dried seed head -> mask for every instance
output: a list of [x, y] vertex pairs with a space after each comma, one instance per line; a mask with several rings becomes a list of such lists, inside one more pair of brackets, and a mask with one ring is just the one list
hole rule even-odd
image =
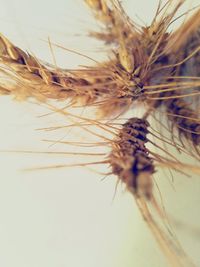
[[[5, 94], [10, 94], [15, 95], [16, 99], [23, 100], [29, 97], [34, 97], [40, 101], [45, 101], [51, 98], [58, 100], [72, 100], [73, 104], [79, 103], [81, 105], [89, 104], [95, 102], [99, 97], [103, 97], [105, 93], [109, 97], [109, 90], [106, 89], [105, 84], [108, 74], [105, 78], [105, 74], [101, 78], [101, 71], [99, 67], [98, 72], [95, 66], [91, 71], [86, 70], [85, 72], [77, 70], [71, 73], [61, 69], [55, 68], [57, 66], [47, 67], [36, 58], [20, 49], [14, 45], [6, 38], [2, 35], [0, 35], [0, 62], [7, 67], [5, 68], [1, 68], [0, 71], [6, 78], [1, 80], [0, 89], [0, 93]], [[96, 76], [100, 76], [99, 77], [97, 82]], [[99, 84], [104, 84], [103, 86], [99, 86]], [[96, 93], [98, 90], [98, 96]]]
[[[200, 9], [198, 9], [194, 14], [179, 27], [176, 31], [171, 34], [170, 40], [168, 44], [168, 49], [169, 53], [178, 53], [181, 51], [185, 51], [186, 48], [187, 50], [187, 46], [190, 45], [191, 41], [191, 38], [196, 38], [197, 41], [199, 39], [198, 35], [199, 37], [200, 22], [199, 18], [200, 16]], [[199, 46], [199, 41], [198, 44]]]
[[[172, 122], [177, 129], [179, 134], [180, 140], [182, 140], [182, 136], [183, 136], [189, 141], [190, 141], [196, 146], [200, 144], [200, 121], [195, 113], [195, 112], [186, 101], [182, 98], [175, 98], [164, 102], [167, 107], [167, 111], [169, 120], [172, 121]], [[177, 97], [177, 92], [176, 95]]]
[[131, 118], [128, 122], [124, 124], [122, 129], [120, 131], [117, 139], [114, 143], [112, 151], [110, 155], [110, 165], [111, 163], [113, 173], [118, 176], [118, 178], [126, 184], [127, 188], [131, 191], [136, 195], [140, 196], [144, 196], [149, 199], [151, 198], [152, 194], [152, 175], [155, 171], [152, 160], [149, 156], [145, 144], [148, 140], [147, 137], [149, 124], [146, 120], [135, 118]]
[[134, 61], [134, 57], [132, 49], [128, 48], [126, 48], [125, 44], [122, 44], [119, 49], [119, 60], [124, 69], [129, 73], [132, 73], [134, 70], [135, 66]]
[[106, 25], [111, 23], [112, 24], [114, 20], [114, 16], [113, 11], [109, 8], [108, 3], [110, 1], [104, 0], [85, 0], [86, 4], [92, 9], [95, 15], [96, 19], [100, 20], [100, 21]]
[[[184, 63], [177, 67], [176, 70], [178, 76], [187, 76], [192, 78], [193, 77], [199, 77], [200, 75], [200, 67], [199, 69], [200, 61], [200, 21], [199, 21], [200, 11], [198, 11], [197, 14], [193, 15], [196, 16], [191, 18], [196, 20], [194, 21], [194, 25], [196, 21], [197, 22], [198, 22], [195, 26], [195, 33], [193, 28], [193, 24], [187, 26], [191, 26], [188, 28], [191, 29], [191, 32], [188, 32], [187, 36], [187, 40], [183, 39], [183, 43], [181, 43], [182, 47], [178, 50], [180, 51], [175, 51], [175, 52], [177, 56], [177, 60], [182, 61], [184, 61]], [[187, 27], [184, 31], [188, 31]], [[183, 37], [186, 35], [182, 33]], [[198, 18], [196, 15], [198, 14]]]
[[90, 8], [91, 8], [98, 11], [102, 10], [102, 5], [101, 0], [85, 0], [86, 4], [88, 4]]
[[[137, 55], [135, 68], [133, 53], [128, 54], [126, 50], [126, 55], [123, 59], [124, 68], [119, 67], [119, 59], [117, 59], [88, 68], [83, 71], [75, 70], [72, 72], [68, 72], [64, 70], [53, 67], [47, 67], [36, 58], [15, 46], [3, 36], [0, 35], [0, 62], [7, 67], [7, 72], [3, 67], [0, 71], [6, 75], [5, 81], [1, 78], [0, 91], [3, 94], [13, 94], [18, 100], [23, 100], [29, 97], [34, 97], [40, 101], [45, 101], [51, 98], [59, 100], [70, 100], [72, 104], [87, 105], [95, 104], [96, 107], [101, 110], [101, 116], [109, 115], [110, 112], [112, 112], [111, 103], [117, 103], [117, 109], [116, 114], [126, 110], [130, 105], [130, 101], [130, 99], [135, 100], [140, 96], [142, 89], [142, 84], [139, 77], [141, 70], [140, 64], [141, 60], [141, 51]], [[96, 101], [103, 104], [96, 105]], [[129, 103], [129, 104], [126, 108], [125, 103]]]
[[104, 41], [108, 44], [109, 43], [114, 43], [119, 45], [121, 41], [121, 37], [123, 37], [123, 39], [129, 40], [133, 39], [133, 36], [137, 34], [135, 28], [135, 26], [133, 25], [123, 9], [123, 8], [119, 1], [107, 0], [85, 0], [85, 1], [89, 6], [92, 10], [95, 16], [95, 18], [104, 24], [104, 30], [102, 33], [102, 28], [100, 33], [98, 32], [92, 32], [91, 35], [92, 36], [99, 39]]

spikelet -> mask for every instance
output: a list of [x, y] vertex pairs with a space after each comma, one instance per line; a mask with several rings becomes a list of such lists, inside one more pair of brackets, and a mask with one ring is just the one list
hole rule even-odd
[[103, 41], [108, 44], [111, 43], [119, 44], [122, 36], [124, 40], [125, 39], [130, 41], [132, 39], [137, 35], [134, 24], [131, 21], [126, 14], [118, 0], [85, 0], [86, 4], [90, 7], [93, 12], [96, 19], [97, 20], [101, 22], [101, 23], [104, 27], [103, 31], [99, 32], [91, 32], [90, 35]]
[[[187, 50], [187, 46], [190, 45], [192, 39], [196, 39], [196, 41], [198, 40], [200, 24], [199, 18], [200, 14], [200, 11], [198, 7], [198, 10], [188, 19], [174, 32], [171, 34], [170, 41], [168, 44], [168, 48], [167, 49], [171, 54], [176, 53], [176, 55], [183, 51]], [[199, 47], [199, 43], [195, 43], [198, 45]]]
[[[200, 10], [197, 10], [193, 15], [193, 16], [184, 22], [182, 26], [171, 35], [167, 47], [167, 56], [169, 57], [169, 61], [173, 68], [172, 81], [176, 81], [177, 85], [184, 81], [186, 85], [186, 89], [177, 92], [176, 90], [169, 92], [163, 93], [161, 98], [166, 96], [170, 98], [161, 102], [167, 109], [168, 118], [172, 123], [172, 135], [174, 135], [174, 129], [178, 130], [179, 137], [182, 144], [185, 144], [184, 140], [186, 140], [195, 147], [195, 150], [198, 151], [197, 147], [200, 143], [200, 119], [198, 115], [199, 103], [199, 97], [198, 92], [200, 87], [197, 82], [194, 87], [192, 86], [193, 78], [197, 79], [200, 75], [200, 70], [199, 66], [200, 62], [200, 22], [199, 18], [200, 14]], [[188, 87], [187, 82], [192, 84]], [[187, 98], [183, 96], [187, 94]]]
[[[17, 47], [14, 46], [9, 40], [2, 35], [0, 37], [0, 58], [1, 64], [3, 64], [8, 68], [1, 68], [1, 72], [5, 71], [4, 72], [5, 76], [11, 75], [10, 79], [17, 79], [20, 83], [11, 84], [7, 83], [7, 90], [10, 94], [14, 94], [19, 99], [23, 99], [27, 97], [33, 96], [39, 99], [51, 98], [58, 99], [66, 98], [71, 94], [70, 90], [64, 90], [64, 86], [68, 81], [65, 79], [60, 79], [59, 76], [49, 70], [44, 66], [40, 64], [39, 60], [29, 54], [26, 53]], [[1, 90], [1, 94], [5, 92]], [[60, 86], [62, 82], [63, 86]]]
[[148, 128], [149, 124], [146, 120], [136, 118], [132, 118], [126, 123], [123, 126], [119, 133], [118, 138], [114, 143], [112, 151], [110, 155], [110, 163], [112, 167], [112, 172], [117, 175], [120, 180], [125, 183], [128, 189], [136, 195], [140, 196], [144, 196], [149, 199], [151, 198], [152, 194], [152, 177], [151, 177], [155, 170], [154, 168], [152, 159], [148, 156], [148, 151], [145, 146], [145, 144], [147, 141]]
[[[141, 49], [137, 49], [137, 55], [133, 57], [133, 52], [129, 58], [127, 52], [123, 50], [126, 56], [122, 57], [120, 62], [118, 53], [114, 53], [114, 59], [80, 71], [78, 69], [71, 72], [53, 67], [49, 69], [35, 57], [26, 53], [11, 43], [11, 42], [1, 34], [0, 39], [0, 61], [2, 64], [0, 71], [5, 78], [0, 81], [1, 85], [0, 92], [3, 94], [12, 94], [18, 99], [23, 100], [29, 97], [33, 97], [40, 101], [45, 101], [49, 99], [62, 100], [68, 100], [72, 101], [72, 105], [78, 104], [82, 106], [94, 104], [100, 110], [101, 116], [110, 115], [112, 109], [105, 111], [110, 106], [111, 102], [117, 103], [120, 114], [127, 102], [132, 102], [139, 97], [142, 89], [141, 82], [138, 75], [143, 71], [139, 67], [144, 60]], [[96, 102], [103, 104], [96, 105]]]
[[153, 173], [155, 172], [154, 161], [149, 155], [149, 151], [145, 145], [149, 141], [147, 137], [149, 124], [146, 119], [133, 118], [128, 120], [122, 127], [112, 145], [112, 150], [109, 156], [109, 160], [113, 174], [117, 175], [118, 179], [125, 184], [127, 188], [133, 195], [143, 218], [152, 232], [156, 240], [162, 251], [169, 261], [172, 266], [177, 267], [186, 266], [184, 267], [194, 266], [178, 243], [176, 239], [173, 235], [169, 236], [153, 218], [147, 203], [152, 203], [161, 217], [162, 213], [153, 195]]
[[[33, 97], [40, 101], [46, 101], [49, 99], [72, 101], [73, 104], [88, 105], [94, 102], [99, 98], [104, 96], [108, 97], [112, 92], [113, 85], [109, 86], [112, 77], [110, 79], [108, 74], [105, 74], [107, 63], [104, 67], [99, 66], [98, 71], [96, 67], [95, 67], [90, 70], [87, 69], [85, 72], [76, 70], [72, 73], [62, 69], [48, 68], [35, 57], [23, 51], [19, 48], [15, 46], [6, 38], [2, 35], [0, 35], [0, 60], [1, 64], [0, 71], [3, 75], [4, 79], [2, 77], [0, 92], [2, 94], [9, 94], [14, 95], [16, 99], [23, 100], [29, 97]], [[105, 73], [101, 76], [101, 72]], [[107, 82], [108, 86], [106, 86]]]
[[[184, 62], [181, 65], [176, 68], [176, 75], [184, 77], [184, 76], [189, 77], [191, 77], [191, 81], [193, 76], [195, 78], [200, 78], [200, 67], [199, 69], [200, 61], [200, 19], [199, 21], [200, 14], [200, 10], [198, 10], [179, 30], [177, 33], [178, 36], [182, 34], [182, 36], [180, 36], [180, 40], [178, 40], [174, 48], [176, 54], [177, 52], [177, 59]], [[199, 88], [194, 89], [192, 87], [191, 90], [199, 90]], [[176, 50], [179, 48], [179, 51]], [[181, 44], [180, 42], [181, 39]]]
[[165, 102], [166, 107], [167, 105], [167, 112], [169, 120], [173, 122], [172, 123], [177, 129], [179, 134], [179, 138], [184, 145], [184, 140], [182, 140], [182, 136], [183, 137], [189, 141], [195, 146], [198, 146], [200, 143], [200, 121], [198, 117], [195, 112], [185, 100], [181, 98], [177, 98], [173, 99], [173, 98]]
[[[113, 112], [112, 105], [116, 105], [117, 114], [120, 114], [127, 110], [125, 107], [129, 108], [137, 99], [140, 103], [144, 101], [143, 92], [143, 87], [152, 82], [152, 80], [157, 79], [155, 73], [152, 73], [155, 65], [162, 62], [164, 57], [161, 53], [164, 49], [168, 36], [165, 32], [175, 13], [181, 4], [177, 4], [170, 15], [166, 17], [161, 17], [158, 21], [154, 20], [151, 26], [144, 29], [142, 34], [136, 30], [126, 15], [118, 1], [97, 1], [87, 1], [90, 7], [101, 16], [103, 21], [105, 17], [109, 17], [112, 24], [112, 29], [115, 29], [116, 38], [118, 42], [118, 47], [114, 52], [114, 58], [105, 63], [99, 64], [84, 71], [73, 71], [73, 73], [60, 69], [47, 67], [36, 58], [26, 53], [14, 45], [1, 35], [0, 42], [1, 52], [0, 57], [2, 64], [7, 66], [8, 70], [1, 68], [1, 72], [6, 74], [6, 82], [1, 83], [2, 88], [7, 88], [0, 91], [7, 94], [9, 91], [19, 99], [24, 99], [31, 96], [36, 98], [41, 101], [45, 101], [51, 98], [58, 100], [69, 100], [72, 104], [80, 103], [80, 105], [95, 105], [100, 111], [101, 116], [109, 115]], [[160, 29], [156, 35], [153, 33]], [[10, 79], [10, 85], [8, 82], [8, 76]], [[107, 19], [105, 23], [108, 27]]]

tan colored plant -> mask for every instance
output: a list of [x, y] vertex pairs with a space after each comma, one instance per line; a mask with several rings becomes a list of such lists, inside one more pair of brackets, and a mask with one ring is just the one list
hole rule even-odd
[[[101, 160], [90, 164], [110, 164], [112, 174], [118, 175], [119, 180], [126, 184], [127, 189], [132, 193], [144, 218], [156, 239], [160, 247], [172, 266], [194, 266], [179, 244], [175, 237], [171, 235], [167, 229], [163, 229], [154, 219], [149, 207], [151, 204], [163, 222], [167, 220], [166, 215], [158, 204], [153, 192], [153, 174], [159, 167], [166, 167], [183, 172], [188, 170], [199, 173], [199, 167], [188, 165], [179, 161], [173, 154], [160, 147], [146, 135], [149, 134], [169, 145], [175, 147], [181, 154], [186, 154], [199, 160], [200, 128], [200, 123], [198, 111], [199, 103], [200, 73], [199, 69], [200, 47], [200, 12], [199, 8], [179, 29], [171, 33], [168, 28], [176, 19], [176, 14], [185, 1], [168, 0], [163, 5], [160, 0], [154, 19], [148, 27], [142, 27], [133, 22], [126, 14], [118, 0], [85, 0], [102, 27], [101, 32], [91, 32], [90, 35], [103, 41], [110, 49], [109, 60], [101, 63], [95, 62], [94, 66], [71, 71], [61, 69], [56, 66], [50, 66], [42, 62], [34, 56], [23, 51], [0, 34], [0, 58], [1, 66], [0, 71], [4, 78], [0, 82], [0, 93], [5, 94], [10, 94], [21, 100], [32, 97], [41, 102], [45, 102], [50, 109], [64, 115], [71, 116], [74, 121], [78, 119], [83, 121], [73, 124], [82, 128], [86, 125], [95, 125], [114, 136], [112, 140], [99, 136], [112, 147], [109, 155], [94, 154], [105, 157]], [[48, 103], [49, 99], [64, 101], [70, 106], [95, 106], [101, 118], [107, 118], [119, 116], [132, 107], [142, 105], [146, 111], [142, 118], [132, 118], [118, 128], [109, 121], [104, 123], [100, 120], [90, 119], [73, 116], [66, 111], [57, 109]], [[149, 118], [156, 118], [156, 114], [163, 114], [169, 124], [163, 126], [160, 120], [160, 126], [171, 134], [170, 138], [164, 137], [163, 133], [150, 128]], [[168, 156], [165, 156], [155, 153], [147, 148], [148, 143], [158, 148]], [[50, 166], [52, 167], [66, 167], [66, 165]]]

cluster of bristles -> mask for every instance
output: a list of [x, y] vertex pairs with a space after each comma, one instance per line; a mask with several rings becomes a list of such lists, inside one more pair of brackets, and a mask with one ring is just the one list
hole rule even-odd
[[174, 0], [169, 0], [162, 6], [160, 1], [155, 17], [149, 27], [140, 27], [130, 20], [117, 0], [84, 0], [94, 12], [95, 17], [103, 27], [101, 32], [91, 31], [90, 35], [103, 41], [107, 45], [112, 46], [110, 60], [102, 63], [96, 63], [94, 67], [74, 70], [64, 70], [55, 66], [48, 66], [32, 55], [24, 52], [9, 41], [4, 36], [0, 35], [0, 60], [2, 77], [0, 83], [0, 93], [13, 95], [18, 99], [22, 100], [32, 96], [42, 102], [52, 99], [65, 101], [72, 106], [78, 104], [85, 106], [93, 105], [98, 108], [101, 116], [106, 117], [120, 115], [134, 105], [143, 105], [147, 110], [143, 119], [135, 118], [130, 119], [122, 127], [112, 145], [112, 151], [109, 156], [109, 161], [112, 168], [112, 173], [117, 175], [120, 180], [124, 182], [129, 190], [138, 198], [147, 198], [150, 202], [153, 198], [153, 188], [152, 175], [155, 171], [153, 159], [149, 155], [149, 151], [146, 147], [149, 124], [147, 120], [150, 115], [154, 116], [155, 112], [164, 112], [165, 118], [171, 126], [171, 139], [173, 144], [177, 132], [183, 150], [186, 148], [185, 141], [195, 147], [195, 151], [199, 152], [196, 146], [200, 145], [200, 123], [197, 109], [198, 105], [200, 81], [199, 77], [200, 33], [199, 10], [176, 31], [169, 33], [169, 27], [175, 19], [175, 15], [184, 2], [180, 0], [173, 6]]

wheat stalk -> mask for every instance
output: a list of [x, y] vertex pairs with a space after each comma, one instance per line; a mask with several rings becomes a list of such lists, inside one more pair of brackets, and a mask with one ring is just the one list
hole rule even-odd
[[[102, 32], [91, 32], [92, 36], [101, 40], [111, 47], [109, 51], [109, 60], [101, 63], [97, 62], [91, 67], [73, 70], [66, 70], [45, 64], [36, 57], [23, 51], [10, 42], [6, 37], [0, 34], [0, 72], [2, 76], [0, 83], [0, 93], [13, 95], [18, 99], [23, 100], [33, 96], [40, 102], [46, 102], [50, 109], [66, 116], [72, 116], [67, 111], [57, 109], [48, 104], [49, 99], [66, 101], [71, 106], [76, 106], [78, 102], [82, 107], [93, 106], [98, 109], [101, 117], [119, 116], [134, 105], [142, 105], [147, 109], [143, 118], [133, 118], [128, 120], [117, 133], [112, 141], [104, 139], [111, 145], [113, 151], [102, 161], [95, 161], [89, 164], [110, 164], [113, 174], [117, 175], [120, 181], [124, 182], [128, 190], [132, 193], [145, 220], [172, 266], [193, 266], [183, 251], [179, 246], [177, 241], [162, 231], [160, 227], [153, 218], [147, 205], [152, 204], [162, 218], [162, 212], [154, 197], [153, 190], [153, 174], [158, 166], [164, 166], [177, 170], [181, 167], [199, 172], [198, 167], [180, 163], [173, 154], [166, 151], [151, 141], [147, 137], [150, 125], [147, 118], [161, 112], [163, 107], [167, 110], [163, 112], [169, 121], [178, 128], [179, 138], [179, 144], [174, 141], [174, 131], [170, 140], [163, 138], [164, 143], [174, 144], [180, 153], [191, 153], [182, 140], [182, 136], [195, 147], [199, 145], [200, 122], [197, 112], [193, 110], [194, 106], [188, 103], [199, 96], [200, 81], [198, 80], [199, 72], [197, 65], [199, 61], [199, 10], [177, 30], [170, 34], [169, 28], [175, 19], [175, 15], [185, 1], [180, 1], [176, 3], [172, 0], [168, 0], [163, 6], [160, 1], [154, 18], [150, 26], [143, 27], [135, 24], [126, 14], [118, 0], [84, 0], [88, 5], [103, 28]], [[86, 119], [74, 116], [73, 119], [80, 119], [87, 123], [91, 123], [112, 134], [112, 123], [104, 125], [100, 121]], [[148, 142], [163, 150], [170, 158], [166, 158], [147, 149]], [[68, 167], [65, 165], [56, 165], [49, 168]], [[77, 166], [84, 166], [88, 164], [80, 164]], [[85, 128], [81, 123], [80, 128]], [[189, 48], [187, 42], [191, 43]], [[38, 169], [45, 169], [45, 166]], [[192, 71], [189, 70], [192, 65]], [[186, 81], [182, 81], [185, 77]]]

